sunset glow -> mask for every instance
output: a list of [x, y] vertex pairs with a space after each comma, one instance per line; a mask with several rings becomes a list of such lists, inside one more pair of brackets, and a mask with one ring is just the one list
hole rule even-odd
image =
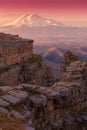
[[2, 24], [15, 19], [16, 18], [21, 16], [22, 15], [27, 14], [32, 15], [30, 14], [35, 14], [35, 13], [43, 16], [57, 19], [57, 20], [62, 22], [68, 25], [72, 25], [87, 26], [87, 16], [86, 18], [87, 12], [87, 0], [0, 0], [0, 24]]

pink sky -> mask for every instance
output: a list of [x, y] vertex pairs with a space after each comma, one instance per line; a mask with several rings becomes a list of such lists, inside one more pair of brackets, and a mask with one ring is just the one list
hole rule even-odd
[[57, 18], [58, 20], [63, 22], [63, 21], [67, 23], [76, 24], [77, 21], [77, 24], [79, 20], [80, 23], [78, 24], [81, 24], [86, 25], [87, 23], [87, 0], [0, 0], [0, 23], [4, 23], [14, 19], [21, 16], [21, 15], [28, 14], [29, 14], [29, 15], [34, 13], [48, 17], [53, 18]]

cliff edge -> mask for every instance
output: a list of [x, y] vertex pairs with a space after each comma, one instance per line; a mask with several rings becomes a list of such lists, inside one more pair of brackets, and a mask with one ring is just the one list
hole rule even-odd
[[[33, 44], [34, 40], [28, 39], [24, 39], [18, 36], [19, 35], [14, 35], [2, 33], [0, 33], [0, 86], [10, 85], [11, 86], [17, 85], [21, 83], [28, 83], [40, 85], [46, 86], [50, 86], [52, 85], [54, 81], [53, 82], [53, 77], [51, 73], [51, 69], [50, 69], [40, 55], [33, 54]], [[50, 74], [49, 76], [48, 72], [49, 70]]]
[[[1, 65], [0, 80], [1, 84], [0, 89], [0, 117], [1, 119], [3, 113], [7, 115], [8, 118], [13, 117], [18, 119], [24, 121], [24, 124], [21, 123], [19, 127], [28, 130], [82, 130], [87, 130], [87, 62], [81, 60], [71, 52], [67, 52], [66, 51], [64, 60], [61, 66], [62, 73], [61, 80], [57, 82], [50, 86], [52, 87], [46, 87], [49, 85], [46, 83], [51, 83], [52, 77], [49, 77], [48, 73], [46, 73], [48, 69], [45, 63], [40, 56], [34, 55], [32, 53], [32, 44], [30, 40], [29, 47], [31, 53], [28, 53], [22, 50], [22, 54], [17, 53], [17, 56], [21, 57], [21, 60], [17, 59], [17, 63], [12, 61], [12, 65], [10, 61], [5, 63], [1, 61]], [[7, 62], [11, 57], [13, 60], [13, 57], [10, 52], [8, 57], [8, 55]], [[15, 130], [16, 129], [12, 128], [12, 123], [9, 129], [8, 127], [7, 130], [11, 129]], [[7, 47], [6, 46], [5, 52], [9, 52]], [[23, 43], [25, 49], [27, 44], [25, 43], [27, 42]], [[10, 43], [12, 44], [11, 46], [15, 45], [15, 47], [11, 47], [16, 49], [15, 43], [14, 44]], [[5, 44], [7, 43], [3, 43], [3, 47], [7, 45]], [[4, 126], [1, 125], [0, 127], [4, 129]], [[12, 119], [15, 123], [15, 120], [11, 118], [11, 121]], [[10, 44], [8, 44], [8, 48], [9, 47]], [[26, 60], [26, 55], [28, 56], [27, 58]], [[19, 61], [23, 61], [21, 62], [19, 64]], [[17, 85], [12, 85], [15, 83]], [[16, 72], [16, 76], [14, 72]], [[18, 39], [20, 39], [19, 36]], [[20, 84], [17, 83], [20, 82]]]
[[66, 71], [62, 74], [61, 80], [49, 88], [50, 87], [44, 87], [39, 85], [35, 85], [24, 83], [26, 84], [21, 84], [18, 86], [14, 86], [14, 88], [5, 86], [1, 87], [0, 88], [1, 95], [0, 96], [0, 111], [9, 114], [9, 116], [13, 115], [12, 116], [18, 119], [26, 120], [27, 119], [25, 122], [26, 125], [23, 124], [23, 128], [27, 130], [41, 130], [39, 129], [46, 130], [82, 130], [82, 129], [86, 130], [87, 128], [87, 62], [79, 60], [70, 63], [69, 66], [66, 67]]

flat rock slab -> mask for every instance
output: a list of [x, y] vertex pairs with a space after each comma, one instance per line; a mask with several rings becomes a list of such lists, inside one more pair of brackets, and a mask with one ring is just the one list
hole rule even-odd
[[[11, 104], [15, 105], [19, 103], [20, 103], [28, 97], [28, 93], [24, 91], [20, 90], [12, 90], [7, 93], [9, 94], [3, 95], [0, 97], [1, 101], [3, 101], [3, 104], [1, 106], [4, 104], [9, 103], [6, 105]], [[5, 101], [4, 102], [4, 100], [5, 100]], [[7, 103], [4, 103], [5, 102]]]
[[0, 106], [4, 107], [9, 106], [9, 103], [6, 101], [0, 98]]
[[24, 89], [26, 89], [31, 90], [40, 88], [42, 86], [37, 85], [27, 84], [21, 84]]
[[14, 110], [12, 110], [10, 111], [11, 115], [13, 115], [15, 118], [20, 119], [24, 119], [23, 115], [20, 113]]
[[11, 89], [11, 87], [7, 86], [0, 86], [0, 95], [2, 95], [8, 93], [8, 91], [12, 90]]
[[9, 94], [22, 100], [26, 99], [28, 97], [28, 93], [24, 91], [20, 90], [11, 90], [13, 91], [9, 91], [8, 94]]
[[18, 89], [19, 90], [23, 89], [23, 87], [20, 83], [20, 85], [14, 86], [14, 89]]
[[0, 97], [11, 104], [15, 105], [21, 102], [20, 98], [18, 98], [8, 94], [7, 94]]

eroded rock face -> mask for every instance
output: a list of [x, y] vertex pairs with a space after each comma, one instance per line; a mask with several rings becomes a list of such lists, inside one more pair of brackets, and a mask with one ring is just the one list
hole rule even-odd
[[33, 51], [33, 40], [23, 39], [21, 38], [17, 35], [12, 35], [8, 34], [0, 33], [0, 85], [16, 85], [18, 81], [18, 77], [21, 69], [21, 65], [20, 64], [24, 62], [30, 58], [32, 57]]
[[50, 69], [49, 68], [44, 61], [41, 56], [33, 54], [33, 40], [23, 39], [21, 38], [17, 35], [12, 35], [8, 34], [0, 33], [0, 86], [9, 85], [16, 85], [20, 83], [30, 83], [38, 85], [51, 86], [54, 82], [53, 76]]
[[[1, 90], [5, 92], [4, 94], [0, 96], [0, 107], [5, 107], [10, 109], [7, 110], [9, 110], [8, 114], [10, 114], [16, 117], [17, 118], [23, 119], [27, 119], [29, 121], [24, 123], [26, 123], [26, 128], [29, 129], [30, 129], [30, 127], [35, 130], [39, 129], [46, 130], [82, 130], [84, 127], [84, 130], [86, 130], [87, 128], [86, 121], [87, 123], [87, 90], [83, 83], [82, 84], [78, 82], [72, 82], [60, 81], [60, 82], [53, 85], [52, 88], [47, 88], [45, 87], [28, 84], [21, 84], [20, 86], [16, 86], [13, 89], [10, 87], [1, 88]], [[21, 114], [21, 108], [23, 112]], [[22, 107], [21, 105], [22, 103]]]
[[[50, 87], [45, 87], [41, 86], [42, 82], [44, 79], [42, 80], [43, 75], [42, 74], [43, 70], [46, 71], [46, 69], [41, 69], [46, 67], [43, 61], [39, 62], [40, 60], [41, 59], [37, 60], [37, 57], [39, 56], [31, 57], [27, 60], [21, 59], [23, 60], [22, 64], [18, 63], [19, 61], [17, 58], [17, 64], [14, 63], [10, 64], [5, 68], [1, 66], [0, 77], [1, 75], [1, 81], [3, 81], [3, 84], [1, 83], [2, 87], [0, 89], [0, 104], [1, 110], [13, 115], [17, 118], [27, 119], [28, 122], [26, 124], [26, 130], [28, 129], [37, 130], [87, 130], [87, 62], [82, 61], [76, 56], [71, 53], [66, 53], [65, 60], [64, 58], [64, 63], [61, 80]], [[16, 84], [19, 82], [25, 83], [18, 86], [13, 86], [15, 87], [9, 86], [3, 86], [4, 83], [5, 84], [9, 84], [13, 85], [15, 82]], [[27, 84], [28, 83], [32, 83], [32, 82], [36, 84], [38, 81], [37, 85]], [[49, 75], [46, 75], [45, 79], [46, 83], [48, 79], [47, 76]], [[67, 56], [68, 54], [69, 58], [72, 57], [69, 60]], [[4, 66], [7, 65], [7, 61], [5, 65], [4, 61]], [[2, 109], [5, 106], [6, 110]], [[33, 69], [34, 73], [31, 73]], [[21, 107], [22, 109], [22, 114], [21, 111]], [[8, 112], [7, 108], [9, 108]], [[35, 77], [40, 76], [37, 78]]]
[[87, 78], [87, 62], [86, 62], [79, 60], [72, 62], [67, 66], [66, 65], [66, 70], [63, 74], [60, 81], [59, 82], [54, 84], [51, 88], [47, 88], [38, 86], [34, 86], [25, 84], [23, 84], [24, 89], [28, 92], [30, 96], [29, 96], [27, 104], [28, 109], [31, 111], [31, 114], [33, 126], [36, 130], [38, 129], [47, 130], [87, 130]]
[[66, 68], [72, 63], [75, 61], [80, 61], [79, 57], [74, 54], [70, 51], [67, 51], [64, 55], [64, 60], [62, 62], [61, 67], [61, 71], [62, 73], [66, 72]]
[[19, 75], [19, 83], [26, 83], [45, 86], [49, 87], [47, 86], [52, 86], [52, 85], [54, 82], [54, 78], [50, 67], [48, 66], [47, 65], [43, 59], [40, 55], [33, 54], [31, 58], [22, 65], [20, 74]]
[[72, 82], [73, 81], [86, 82], [87, 78], [87, 62], [83, 61], [74, 61], [76, 62], [72, 62], [67, 68], [66, 66], [66, 71], [67, 72], [63, 73], [61, 81], [62, 80], [63, 82], [63, 80], [66, 81], [71, 81]]
[[[87, 114], [86, 109], [87, 111], [87, 98], [86, 100], [87, 95], [87, 91], [86, 86], [83, 85], [83, 84], [76, 82], [72, 82], [60, 81], [60, 82], [53, 85], [52, 88], [44, 88], [44, 87], [28, 85], [24, 84], [23, 86], [30, 96], [29, 96], [27, 104], [27, 108], [31, 111], [32, 123], [33, 121], [33, 127], [37, 130], [37, 129], [48, 130], [75, 130], [79, 129], [79, 130], [84, 128], [84, 130], [86, 130], [87, 126], [83, 125], [86, 121], [86, 117], [85, 117]], [[84, 120], [82, 120], [82, 118], [84, 115]]]
[[12, 35], [8, 34], [0, 33], [0, 68], [4, 68], [8, 66], [12, 65], [25, 61], [31, 57], [33, 52], [33, 40], [23, 39], [21, 38], [17, 35]]
[[18, 78], [21, 70], [21, 66], [17, 65], [12, 65], [14, 66], [10, 66], [9, 69], [7, 68], [8, 69], [4, 68], [4, 71], [2, 68], [3, 71], [0, 75], [0, 86], [9, 85], [17, 85], [18, 83]]

